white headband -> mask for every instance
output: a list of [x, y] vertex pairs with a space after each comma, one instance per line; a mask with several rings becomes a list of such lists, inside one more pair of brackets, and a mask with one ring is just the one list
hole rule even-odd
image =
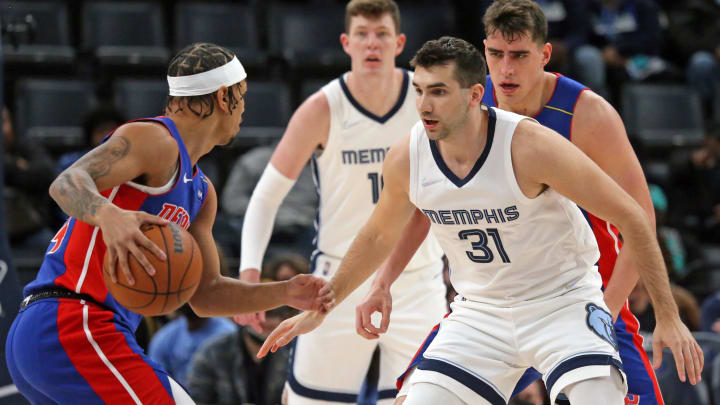
[[247, 75], [242, 65], [235, 56], [233, 59], [224, 65], [208, 71], [192, 75], [173, 77], [167, 75], [167, 79], [169, 86], [169, 96], [193, 96], [209, 94], [216, 91], [222, 86], [228, 87], [245, 79]]

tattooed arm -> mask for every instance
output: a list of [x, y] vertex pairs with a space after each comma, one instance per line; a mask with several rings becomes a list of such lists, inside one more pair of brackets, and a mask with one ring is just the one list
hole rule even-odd
[[128, 138], [117, 133], [105, 143], [92, 150], [81, 158], [74, 164], [60, 174], [50, 187], [50, 195], [68, 216], [75, 217], [91, 225], [99, 225], [97, 215], [99, 209], [109, 204], [109, 200], [102, 196], [95, 181], [107, 175], [115, 164], [128, 156], [131, 144]]
[[[154, 274], [154, 270], [138, 247], [143, 246], [164, 260], [163, 252], [138, 230], [143, 223], [154, 223], [163, 224], [167, 222], [155, 216], [142, 212], [124, 210], [112, 204], [100, 192], [139, 178], [143, 179], [144, 184], [153, 187], [160, 186], [167, 183], [175, 170], [178, 158], [178, 146], [163, 126], [154, 123], [138, 122], [123, 125], [104, 143], [90, 151], [58, 176], [50, 187], [50, 195], [67, 214], [93, 226], [99, 226], [112, 263], [118, 262], [129, 282], [133, 284], [133, 277], [127, 267], [127, 254], [133, 254], [150, 275]], [[108, 269], [115, 282], [115, 268]]]

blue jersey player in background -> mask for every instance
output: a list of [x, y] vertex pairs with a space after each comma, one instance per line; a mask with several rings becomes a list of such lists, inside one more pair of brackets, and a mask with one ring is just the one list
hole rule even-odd
[[156, 363], [149, 359], [135, 341], [134, 333], [142, 317], [120, 306], [109, 293], [103, 281], [103, 257], [109, 254], [114, 268], [106, 269], [116, 281], [116, 271], [122, 271], [132, 285], [133, 276], [128, 269], [128, 255], [134, 256], [151, 276], [154, 272], [142, 250], [165, 260], [163, 252], [141, 233], [140, 226], [146, 223], [163, 224], [174, 222], [187, 229], [198, 243], [203, 259], [202, 279], [190, 303], [197, 315], [224, 317], [287, 305], [303, 309], [312, 309], [313, 293], [325, 282], [312, 276], [301, 275], [285, 282], [251, 285], [220, 275], [217, 250], [211, 233], [217, 209], [217, 197], [213, 186], [197, 165], [198, 160], [218, 145], [228, 144], [238, 132], [245, 106], [243, 96], [247, 90], [246, 73], [237, 58], [228, 50], [213, 44], [199, 43], [184, 48], [171, 62], [168, 71], [169, 94], [165, 116], [137, 120], [120, 126], [105, 141], [59, 175], [50, 188], [50, 195], [70, 217], [51, 241], [37, 278], [24, 289], [25, 299], [7, 337], [6, 356], [12, 378], [20, 392], [34, 404], [100, 404], [104, 403], [153, 404], [193, 403], [187, 393]]
[[[622, 122], [618, 114], [608, 102], [583, 85], [565, 76], [544, 71], [544, 67], [550, 60], [552, 48], [547, 41], [547, 22], [541, 8], [535, 2], [528, 0], [498, 0], [489, 7], [483, 19], [486, 31], [485, 54], [489, 69], [489, 77], [483, 99], [484, 104], [532, 117], [542, 124], [556, 131], [574, 143], [643, 207], [648, 216], [654, 221], [654, 212], [645, 178], [638, 160], [629, 142]], [[630, 311], [626, 300], [638, 277], [631, 260], [621, 249], [622, 241], [615, 226], [587, 212], [583, 211], [594, 232], [601, 255], [598, 265], [605, 291], [604, 298], [612, 313], [620, 354], [628, 380], [628, 395], [625, 403], [663, 405], [663, 400], [654, 371], [642, 346], [638, 321]], [[541, 376], [531, 369], [519, 383], [518, 390]], [[618, 277], [613, 277], [613, 269], [623, 267], [629, 271], [618, 272]]]

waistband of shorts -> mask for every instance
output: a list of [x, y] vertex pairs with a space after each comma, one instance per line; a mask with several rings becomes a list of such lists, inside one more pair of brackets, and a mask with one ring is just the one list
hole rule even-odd
[[47, 288], [38, 291], [25, 297], [21, 303], [20, 310], [27, 308], [32, 303], [42, 299], [61, 298], [65, 298], [83, 300], [94, 304], [104, 309], [109, 310], [109, 308], [103, 304], [99, 303], [89, 295], [86, 294], [76, 293], [70, 290], [60, 287], [55, 287], [53, 288]]
[[[310, 268], [312, 273], [315, 274], [318, 270], [317, 265], [319, 261], [329, 262], [334, 271], [331, 273], [334, 273], [339, 267], [343, 259], [335, 256], [329, 255], [316, 249], [312, 254], [310, 260]], [[400, 277], [407, 277], [408, 275], [415, 274], [420, 275], [428, 272], [432, 272], [436, 269], [442, 270], [443, 266], [443, 262], [441, 256], [435, 261], [430, 262], [419, 267], [407, 268], [400, 274]]]

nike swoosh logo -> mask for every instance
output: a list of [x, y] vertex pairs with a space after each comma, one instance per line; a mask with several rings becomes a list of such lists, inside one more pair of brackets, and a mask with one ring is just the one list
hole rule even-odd
[[348, 129], [362, 123], [362, 121], [360, 120], [356, 120], [358, 121], [346, 122], [343, 125], [343, 129]]
[[183, 179], [184, 183], [187, 183], [192, 181], [192, 178], [187, 178], [186, 175], [187, 174], [183, 174]]
[[420, 184], [424, 187], [441, 182], [444, 179], [435, 179], [433, 180], [423, 180]]

